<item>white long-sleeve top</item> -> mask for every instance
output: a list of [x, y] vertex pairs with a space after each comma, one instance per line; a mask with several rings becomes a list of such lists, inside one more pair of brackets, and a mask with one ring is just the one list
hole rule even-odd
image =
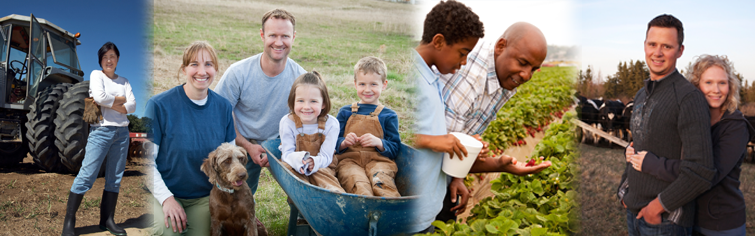
[[332, 162], [340, 129], [338, 120], [335, 117], [328, 115], [324, 130], [319, 129], [317, 124], [304, 124], [301, 129], [297, 129], [293, 120], [289, 119], [288, 114], [281, 119], [279, 131], [281, 139], [281, 145], [278, 147], [282, 154], [282, 159], [295, 168], [302, 166], [301, 161], [292, 163], [287, 161], [289, 155], [296, 155], [296, 136], [301, 133], [308, 134], [314, 134], [321, 131], [325, 136], [325, 140], [321, 146], [318, 155], [312, 157], [314, 161], [314, 167], [312, 171], [301, 172], [301, 174], [310, 175], [314, 173], [321, 168], [326, 168]]
[[112, 107], [116, 96], [122, 96], [126, 98], [126, 103], [123, 104], [128, 113], [134, 113], [136, 106], [136, 101], [129, 81], [125, 78], [116, 74], [117, 78], [115, 79], [111, 79], [105, 75], [101, 70], [93, 70], [90, 74], [89, 96], [93, 98], [101, 107], [103, 119], [98, 123], [90, 126], [111, 126], [124, 127], [128, 126], [129, 122], [126, 114], [120, 113], [110, 108]]
[[161, 205], [163, 204], [165, 200], [174, 195], [167, 187], [160, 173], [157, 169], [155, 165], [155, 159], [157, 155], [159, 149], [158, 145], [153, 144], [152, 153], [148, 154], [151, 162], [147, 167], [148, 169], [148, 177], [152, 179], [151, 184], [146, 185]]

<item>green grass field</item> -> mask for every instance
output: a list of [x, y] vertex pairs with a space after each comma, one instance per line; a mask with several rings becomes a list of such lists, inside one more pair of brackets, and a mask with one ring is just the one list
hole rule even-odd
[[[184, 78], [177, 78], [183, 49], [195, 40], [206, 40], [217, 49], [220, 70], [215, 79], [215, 84], [222, 77], [222, 73], [234, 62], [262, 52], [262, 42], [260, 38], [261, 17], [266, 11], [276, 8], [286, 9], [296, 17], [296, 37], [289, 56], [308, 71], [316, 70], [322, 73], [326, 80], [333, 105], [331, 115], [336, 115], [339, 108], [358, 100], [353, 84], [353, 66], [361, 58], [367, 56], [378, 56], [386, 62], [388, 69], [388, 89], [382, 93], [381, 102], [398, 113], [400, 122], [400, 132], [402, 140], [407, 141], [411, 134], [410, 128], [413, 120], [412, 82], [407, 76], [411, 63], [410, 49], [416, 45], [411, 36], [414, 6], [406, 4], [369, 0], [348, 1], [344, 0], [311, 1], [291, 0], [260, 2], [239, 2], [225, 1], [189, 2], [169, 1], [154, 1], [153, 46], [153, 95], [185, 82]], [[284, 193], [266, 169], [260, 178], [260, 188], [255, 196], [257, 203], [257, 215], [268, 228], [270, 235], [285, 235], [289, 208]]]

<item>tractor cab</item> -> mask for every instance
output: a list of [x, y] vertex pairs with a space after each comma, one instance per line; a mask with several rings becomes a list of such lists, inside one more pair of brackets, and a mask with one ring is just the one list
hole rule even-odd
[[84, 74], [81, 70], [76, 50], [76, 46], [81, 44], [76, 35], [64, 30], [48, 21], [35, 18], [33, 14], [29, 16], [24, 16], [14, 14], [0, 18], [0, 66], [0, 108], [28, 110], [38, 91], [42, 91], [47, 87], [62, 83], [69, 83], [73, 84], [83, 81]]

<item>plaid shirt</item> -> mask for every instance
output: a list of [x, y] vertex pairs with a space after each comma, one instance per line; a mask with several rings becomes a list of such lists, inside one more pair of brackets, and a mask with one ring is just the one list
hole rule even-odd
[[495, 69], [494, 52], [495, 41], [481, 42], [468, 54], [467, 64], [454, 74], [441, 75], [440, 79], [445, 85], [442, 91], [442, 97], [446, 107], [445, 116], [448, 132], [462, 132], [470, 135], [481, 134], [496, 117], [496, 114], [507, 101], [516, 93], [516, 88], [512, 91], [507, 90], [500, 86]]

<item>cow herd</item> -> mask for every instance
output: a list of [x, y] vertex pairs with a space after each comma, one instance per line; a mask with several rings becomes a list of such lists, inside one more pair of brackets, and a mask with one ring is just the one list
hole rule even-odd
[[[589, 99], [579, 95], [576, 100], [578, 104], [576, 109], [580, 120], [596, 129], [601, 130], [611, 135], [615, 136], [628, 142], [632, 142], [632, 134], [630, 128], [630, 123], [634, 105], [633, 101], [625, 103], [620, 100]], [[590, 142], [597, 145], [603, 138], [598, 134], [585, 129], [580, 128], [581, 140], [582, 143]], [[748, 152], [747, 159], [752, 162], [755, 162], [755, 136], [748, 145]], [[755, 124], [755, 116], [744, 116], [751, 124]]]
[[[625, 103], [620, 100], [589, 99], [580, 95], [577, 109], [579, 113], [579, 117], [581, 121], [595, 128], [624, 140], [631, 142], [632, 138], [630, 128], [630, 123], [632, 112], [634, 105], [632, 101]], [[584, 129], [582, 131], [582, 142], [592, 142], [597, 144], [602, 139], [599, 135]]]

